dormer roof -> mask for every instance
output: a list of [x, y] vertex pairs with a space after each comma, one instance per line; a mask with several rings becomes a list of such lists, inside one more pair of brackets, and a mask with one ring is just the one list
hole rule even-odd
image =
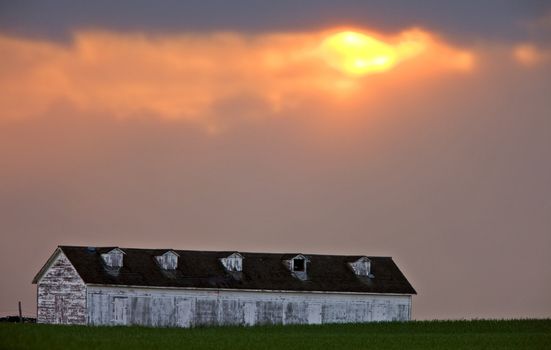
[[168, 250], [166, 251], [162, 254], [159, 256], [163, 256], [165, 255], [170, 254], [174, 255], [178, 257], [180, 256], [176, 251], [172, 250]]
[[[116, 248], [113, 248], [106, 253], [108, 254], [112, 254], [117, 253], [126, 254], [125, 251], [118, 247], [114, 247]], [[90, 247], [87, 247], [87, 249], [90, 249]]]
[[291, 258], [292, 259], [302, 259], [308, 262], [311, 260], [306, 256], [302, 254], [298, 254]]

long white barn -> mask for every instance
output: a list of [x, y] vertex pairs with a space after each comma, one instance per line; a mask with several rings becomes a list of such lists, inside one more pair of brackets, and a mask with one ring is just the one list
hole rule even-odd
[[104, 325], [140, 325], [162, 327], [187, 327], [209, 325], [304, 324], [343, 323], [401, 320], [410, 320], [412, 297], [416, 292], [390, 257], [219, 252], [131, 249], [114, 247], [100, 248], [59, 246], [34, 279], [38, 290], [37, 322], [42, 323]]

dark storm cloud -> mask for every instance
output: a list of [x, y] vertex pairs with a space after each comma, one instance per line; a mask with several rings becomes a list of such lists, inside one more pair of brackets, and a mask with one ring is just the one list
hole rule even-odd
[[380, 30], [396, 31], [405, 27], [417, 25], [440, 31], [450, 36], [465, 40], [475, 38], [499, 38], [503, 40], [524, 40], [533, 35], [525, 24], [530, 23], [545, 15], [550, 6], [548, 1], [535, 0], [527, 1], [497, 0], [473, 1], [447, 1], [435, 0], [413, 1], [398, 0], [370, 1], [346, 0], [342, 1], [310, 0], [297, 1], [291, 0], [267, 0], [247, 1], [243, 0], [179, 1], [110, 1], [106, 0], [90, 1], [61, 0], [57, 1], [3, 1], [0, 5], [0, 29], [11, 34], [42, 36], [59, 39], [69, 38], [72, 31], [81, 28], [159, 32], [235, 30], [248, 32], [267, 31], [289, 31], [343, 25], [352, 25], [374, 27]]

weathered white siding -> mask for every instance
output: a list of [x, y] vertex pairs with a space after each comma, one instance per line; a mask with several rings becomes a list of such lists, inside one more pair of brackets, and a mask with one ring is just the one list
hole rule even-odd
[[262, 291], [220, 291], [149, 288], [123, 288], [99, 286], [88, 286], [88, 322], [93, 325], [139, 325], [173, 327], [184, 327], [210, 325], [296, 324], [345, 323], [379, 321], [410, 320], [411, 295], [386, 295], [327, 293], [272, 292]]
[[37, 292], [38, 300], [37, 311], [37, 323], [43, 323], [66, 324], [86, 324], [86, 287], [74, 268], [65, 255], [60, 250], [57, 256], [53, 261], [51, 265], [37, 283]]

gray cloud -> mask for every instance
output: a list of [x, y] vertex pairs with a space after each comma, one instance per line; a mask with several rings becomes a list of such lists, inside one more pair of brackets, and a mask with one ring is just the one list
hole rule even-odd
[[537, 20], [549, 7], [549, 2], [536, 0], [518, 2], [498, 0], [447, 2], [435, 0], [405, 1], [401, 0], [383, 1], [359, 1], [355, 0], [333, 1], [324, 0], [282, 1], [217, 0], [203, 1], [104, 1], [63, 1], [50, 1], [0, 2], [0, 29], [5, 32], [62, 39], [69, 39], [72, 31], [83, 28], [155, 32], [231, 30], [256, 32], [261, 31], [298, 31], [342, 25], [354, 25], [374, 27], [380, 30], [395, 31], [414, 25], [420, 25], [458, 39], [470, 41], [483, 38], [497, 38], [501, 40], [526, 40], [531, 34], [523, 24]]

